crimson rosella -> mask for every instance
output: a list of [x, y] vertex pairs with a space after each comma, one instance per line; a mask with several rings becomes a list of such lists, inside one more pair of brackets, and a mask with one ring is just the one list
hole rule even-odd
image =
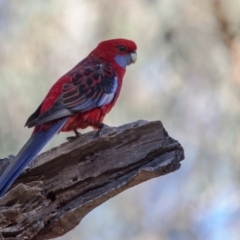
[[115, 104], [121, 90], [123, 77], [126, 71], [126, 67], [137, 60], [136, 48], [136, 44], [132, 41], [124, 39], [114, 39], [101, 42], [86, 58], [81, 61], [71, 70], [60, 78], [51, 88], [45, 98], [37, 109], [28, 119], [25, 126], [34, 128], [32, 135], [20, 151], [16, 157], [9, 165], [0, 177], [0, 197], [3, 196], [8, 189], [23, 170], [36, 156], [52, 137], [59, 132], [73, 131], [78, 134], [77, 129], [83, 129], [89, 126], [100, 131], [104, 125], [103, 120], [105, 116], [112, 108]]

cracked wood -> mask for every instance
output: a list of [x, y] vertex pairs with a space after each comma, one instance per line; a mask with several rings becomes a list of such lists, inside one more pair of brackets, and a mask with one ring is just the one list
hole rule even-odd
[[[34, 239], [39, 240], [48, 239], [60, 236], [66, 233], [78, 225], [83, 217], [93, 209], [117, 194], [135, 185], [155, 177], [167, 174], [180, 168], [180, 163], [184, 158], [184, 151], [180, 144], [175, 140], [168, 136], [160, 121], [148, 122], [142, 120], [118, 127], [112, 127], [104, 129], [103, 135], [98, 138], [93, 138], [95, 131], [81, 135], [80, 138], [72, 142], [65, 143], [60, 146], [42, 154], [37, 157], [32, 167], [27, 169], [22, 173], [8, 192], [0, 200], [0, 236], [4, 239]], [[0, 160], [0, 172], [2, 172], [14, 156]]]

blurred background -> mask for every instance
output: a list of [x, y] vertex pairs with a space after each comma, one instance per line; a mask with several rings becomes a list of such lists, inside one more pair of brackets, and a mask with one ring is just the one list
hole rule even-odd
[[[121, 37], [134, 40], [138, 46], [138, 62], [128, 68], [121, 94], [117, 104], [105, 120], [107, 125], [117, 126], [140, 119], [150, 120], [161, 120], [169, 134], [180, 142], [185, 150], [185, 159], [180, 170], [166, 176], [146, 182], [126, 191], [110, 200], [88, 214], [76, 228], [57, 240], [118, 240], [122, 239], [137, 240], [200, 240], [204, 239], [217, 240], [236, 240], [240, 239], [240, 105], [240, 0], [133, 0], [129, 1], [117, 0], [113, 1], [105, 0], [82, 1], [70, 0], [33, 1], [29, 0], [0, 0], [0, 159], [12, 154], [16, 154], [28, 138], [32, 130], [23, 127], [28, 116], [37, 108], [53, 83], [83, 58], [102, 40]], [[67, 134], [60, 134], [44, 149], [46, 150], [65, 141]]]

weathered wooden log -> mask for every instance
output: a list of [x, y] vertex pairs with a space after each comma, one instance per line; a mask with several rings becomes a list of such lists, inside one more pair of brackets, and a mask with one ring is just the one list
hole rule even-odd
[[[97, 138], [93, 138], [95, 131], [81, 135], [76, 141], [64, 143], [60, 146], [42, 154], [37, 157], [32, 167], [27, 169], [21, 174], [12, 187], [0, 200], [0, 239], [32, 239], [43, 240], [60, 236], [66, 233], [78, 225], [83, 217], [93, 209], [117, 194], [133, 186], [149, 179], [167, 174], [180, 168], [180, 161], [184, 159], [184, 151], [180, 144], [175, 140], [168, 136], [160, 121], [148, 122], [143, 120], [117, 127], [111, 127], [104, 129], [103, 135]], [[8, 163], [13, 157], [0, 160], [0, 171], [4, 170]]]

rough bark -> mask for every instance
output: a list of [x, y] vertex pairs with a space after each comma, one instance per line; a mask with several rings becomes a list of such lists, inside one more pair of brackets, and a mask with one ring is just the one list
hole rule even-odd
[[[25, 170], [16, 181], [8, 193], [0, 199], [0, 230], [2, 239], [35, 239], [39, 240], [48, 239], [60, 236], [71, 230], [78, 225], [83, 217], [93, 209], [117, 194], [133, 186], [149, 179], [167, 174], [180, 168], [180, 161], [184, 159], [184, 151], [180, 144], [175, 140], [168, 136], [160, 121], [150, 122], [142, 121], [138, 121], [133, 123], [121, 126], [117, 128], [106, 128], [101, 137], [93, 138], [94, 132], [84, 134], [78, 139], [72, 142], [68, 142], [60, 146], [42, 154], [37, 157], [32, 167]], [[0, 171], [4, 169], [13, 156], [0, 161]]]

